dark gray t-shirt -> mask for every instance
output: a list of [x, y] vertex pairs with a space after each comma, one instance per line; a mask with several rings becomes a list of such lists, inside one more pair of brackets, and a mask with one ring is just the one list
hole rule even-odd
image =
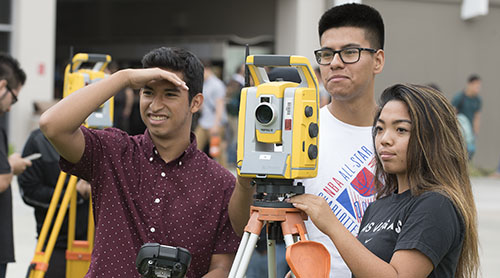
[[454, 277], [464, 238], [464, 226], [460, 216], [449, 198], [436, 192], [426, 192], [419, 196], [412, 196], [409, 189], [401, 194], [393, 194], [373, 202], [366, 210], [361, 223], [358, 240], [373, 253], [385, 261], [390, 263], [393, 253], [399, 250], [406, 250], [415, 249], [420, 251], [432, 261], [434, 269], [428, 277]]
[[[12, 198], [11, 187], [9, 186], [5, 191], [0, 193], [0, 264], [14, 262], [14, 252], [13, 229], [12, 206]], [[7, 134], [3, 127], [0, 127], [0, 174], [7, 174], [11, 172], [10, 165], [8, 161], [8, 151]]]

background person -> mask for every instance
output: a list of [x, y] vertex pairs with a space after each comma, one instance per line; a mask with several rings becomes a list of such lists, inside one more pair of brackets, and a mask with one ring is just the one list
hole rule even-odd
[[[36, 230], [39, 237], [61, 171], [59, 165], [59, 155], [43, 134], [40, 129], [36, 129], [30, 135], [25, 144], [23, 151], [23, 157], [39, 152], [42, 156], [38, 159], [32, 161], [32, 166], [18, 176], [18, 181], [19, 187], [23, 201], [28, 205], [33, 207], [36, 223]], [[45, 277], [52, 278], [66, 278], [66, 257], [68, 226], [68, 216], [69, 212], [67, 212], [57, 238]], [[82, 240], [86, 240], [89, 206], [90, 185], [83, 180], [79, 180], [76, 185], [77, 195], [77, 205], [76, 226], [70, 228], [75, 229], [75, 239]], [[61, 202], [65, 193], [64, 187], [59, 201]], [[54, 214], [54, 221], [55, 219], [57, 214]]]
[[380, 101], [381, 110], [375, 117], [373, 132], [373, 139], [376, 150], [377, 176], [376, 184], [377, 200], [368, 207], [363, 218], [357, 239], [342, 225], [323, 198], [308, 194], [292, 197], [290, 201], [298, 208], [304, 210], [320, 230], [324, 232], [335, 244], [355, 277], [477, 277], [479, 265], [477, 223], [476, 209], [467, 168], [467, 158], [462, 137], [452, 136], [460, 131], [453, 107], [442, 94], [428, 87], [415, 85], [398, 84], [386, 89], [381, 96]]
[[237, 68], [235, 73], [231, 77], [226, 87], [226, 110], [228, 118], [228, 123], [226, 135], [227, 141], [227, 150], [226, 148], [228, 168], [235, 168], [236, 164], [237, 156], [237, 151], [238, 121], [240, 101], [241, 91], [245, 84], [245, 79], [244, 75], [245, 69], [245, 64], [240, 64]]
[[227, 116], [225, 104], [226, 88], [225, 84], [216, 76], [212, 69], [212, 64], [205, 60], [204, 64], [203, 103], [195, 132], [196, 137], [198, 141], [198, 149], [203, 151], [208, 144], [216, 137], [219, 139], [218, 148], [218, 152], [211, 150], [210, 155], [220, 164], [225, 167], [227, 167], [227, 162], [225, 134], [225, 127], [227, 123]]
[[[7, 263], [15, 262], [14, 253], [13, 226], [12, 217], [12, 196], [10, 184], [14, 175], [18, 175], [31, 165], [31, 161], [22, 158], [19, 153], [14, 153], [9, 156], [7, 133], [4, 126], [0, 126], [0, 247], [0, 278], [6, 277]], [[8, 54], [4, 53], [0, 53], [0, 115], [10, 111], [11, 106], [17, 102], [21, 90], [26, 80], [26, 74], [20, 67], [18, 61]]]
[[480, 113], [482, 104], [482, 100], [479, 94], [481, 89], [482, 83], [480, 77], [474, 73], [468, 79], [467, 85], [463, 91], [457, 93], [453, 98], [451, 103], [455, 107], [462, 129], [463, 135], [466, 139], [469, 160], [471, 160], [476, 150], [476, 143], [475, 145], [476, 138], [479, 133], [480, 125]]
[[[45, 112], [40, 119], [40, 128], [61, 155], [61, 169], [89, 181], [91, 185], [95, 220], [95, 244], [87, 277], [140, 277], [134, 265], [140, 247], [145, 243], [152, 242], [188, 249], [192, 255], [192, 261], [186, 277], [227, 277], [239, 242], [229, 222], [227, 207], [235, 181], [235, 176], [197, 149], [195, 136], [191, 132], [192, 117], [200, 108], [203, 102], [203, 66], [195, 55], [183, 49], [162, 47], [146, 54], [142, 60], [144, 68], [122, 70], [100, 81], [84, 87], [65, 98]], [[98, 107], [125, 87], [141, 90], [140, 107], [141, 117], [147, 127], [143, 135], [131, 136], [117, 129], [93, 130], [81, 127], [81, 123]]]

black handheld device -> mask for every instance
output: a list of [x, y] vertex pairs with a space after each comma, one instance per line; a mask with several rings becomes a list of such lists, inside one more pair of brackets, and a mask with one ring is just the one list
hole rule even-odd
[[146, 243], [140, 249], [136, 259], [136, 266], [139, 273], [146, 278], [183, 278], [187, 271], [191, 261], [191, 254], [187, 249], [180, 247], [174, 247], [158, 244], [160, 243]]

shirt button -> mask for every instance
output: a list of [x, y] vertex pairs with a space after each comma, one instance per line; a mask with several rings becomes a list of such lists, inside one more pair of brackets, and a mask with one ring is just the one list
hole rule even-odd
[[156, 198], [154, 202], [156, 203], [160, 203], [160, 199], [158, 198]]
[[153, 226], [152, 228], [151, 226], [150, 231], [154, 233], [155, 232], [155, 228]]
[[149, 162], [153, 161], [153, 157], [150, 157], [149, 161], [151, 161]]
[[158, 153], [156, 149], [154, 150], [155, 154], [159, 154]]
[[182, 165], [182, 161], [179, 161], [179, 166], [181, 166]]
[[166, 175], [163, 171], [161, 174], [162, 177], [165, 177]]

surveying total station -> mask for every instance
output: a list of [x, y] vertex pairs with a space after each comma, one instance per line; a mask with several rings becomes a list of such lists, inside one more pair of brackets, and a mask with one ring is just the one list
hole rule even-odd
[[[307, 58], [299, 56], [259, 55], [247, 56], [246, 63], [255, 86], [243, 88], [241, 93], [238, 132], [237, 163], [237, 171], [240, 176], [252, 178], [257, 187], [253, 205], [250, 210], [250, 217], [230, 272], [229, 277], [244, 277], [250, 258], [263, 225], [267, 225], [268, 267], [268, 277], [276, 277], [275, 242], [280, 228], [287, 248], [286, 259], [295, 277], [328, 277], [330, 268], [330, 257], [325, 247], [319, 243], [308, 241], [304, 221], [308, 216], [283, 199], [305, 192], [302, 183], [294, 184], [294, 180], [315, 177], [317, 173], [319, 105], [319, 99], [316, 76]], [[301, 79], [301, 83], [282, 81], [270, 82], [265, 67], [295, 67]]]
[[[68, 230], [68, 241], [66, 253], [66, 278], [77, 278], [84, 277], [88, 270], [90, 263], [91, 252], [93, 248], [94, 228], [91, 199], [89, 197], [89, 214], [87, 234], [87, 240], [75, 240], [77, 194], [76, 190], [77, 176], [72, 176], [67, 180], [67, 174], [61, 171], [39, 236], [34, 256], [27, 273], [27, 277], [32, 278], [43, 278], [48, 269], [50, 258], [52, 253], [69, 205]], [[72, 57], [70, 64], [66, 66], [65, 73], [63, 95], [65, 97], [77, 90], [89, 84], [97, 82], [107, 76], [104, 71], [111, 60], [111, 56], [102, 54], [92, 54], [78, 53]], [[113, 122], [113, 99], [111, 98], [88, 117], [84, 125], [90, 128], [102, 129], [107, 127], [111, 127]], [[59, 204], [59, 200], [62, 192], [66, 185], [65, 193], [62, 200], [53, 226], [51, 230], [51, 224]], [[45, 245], [49, 229], [50, 235], [47, 244]]]

